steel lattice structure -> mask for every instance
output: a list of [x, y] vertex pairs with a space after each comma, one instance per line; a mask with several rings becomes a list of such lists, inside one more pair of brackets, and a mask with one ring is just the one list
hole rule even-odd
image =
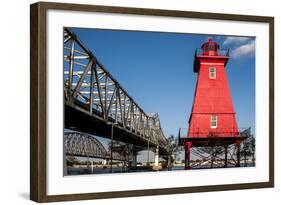
[[[208, 168], [223, 167], [225, 166], [224, 157], [224, 151], [221, 146], [215, 146], [211, 147], [195, 147], [191, 148], [191, 154], [200, 160], [195, 160], [191, 165], [192, 168]], [[239, 154], [242, 154], [243, 159], [241, 160], [247, 161], [246, 165], [250, 160], [253, 164], [254, 163], [255, 159], [254, 145], [250, 145], [250, 147], [244, 147], [247, 146], [254, 139], [252, 135], [245, 140], [241, 143], [242, 149]], [[237, 163], [237, 151], [238, 153], [237, 146], [234, 144], [230, 144], [232, 145], [228, 145], [227, 152], [228, 159], [227, 160], [227, 166], [232, 167], [234, 167]]]
[[[225, 140], [225, 137], [222, 141], [220, 137], [212, 137], [212, 140], [207, 138], [204, 144], [201, 140], [201, 145], [191, 147], [190, 150], [193, 159], [189, 167], [193, 169], [200, 168], [198, 169], [205, 168], [209, 168], [226, 167], [225, 162], [225, 156], [227, 156], [227, 166], [232, 167], [236, 166], [238, 161], [237, 154], [239, 152], [247, 163], [252, 160], [252, 163], [255, 163], [255, 139], [253, 135], [251, 135], [251, 128], [239, 128], [239, 137], [244, 140], [240, 143], [241, 149], [238, 150], [236, 144], [230, 141]], [[187, 128], [180, 128], [179, 133], [179, 146], [181, 146], [184, 151], [184, 142], [188, 139], [186, 135], [187, 135]], [[224, 151], [227, 147], [226, 152]]]
[[[111, 159], [111, 152], [106, 150], [102, 143], [94, 137], [84, 133], [72, 132], [68, 132], [64, 134], [64, 145], [65, 153], [66, 155], [77, 156], [95, 158], [107, 159]], [[127, 161], [125, 160], [131, 159], [130, 154], [130, 152], [125, 152], [128, 151], [120, 146], [119, 145], [119, 149], [113, 147], [112, 158], [114, 160]]]
[[[195, 160], [191, 165], [192, 168], [207, 168], [224, 167], [224, 154], [223, 150], [219, 149], [222, 147], [194, 147], [192, 148], [191, 149], [191, 154], [201, 160]], [[237, 156], [236, 158], [237, 152], [237, 147], [233, 144], [229, 145], [227, 151], [228, 159], [227, 164], [228, 162], [228, 166], [235, 166], [237, 162]], [[216, 154], [212, 154], [212, 150], [214, 150], [213, 152]]]
[[80, 111], [108, 124], [111, 123], [116, 127], [126, 131], [144, 142], [148, 141], [152, 145], [159, 146], [159, 149], [167, 151], [168, 147], [168, 143], [162, 131], [158, 114], [146, 114], [143, 110], [133, 99], [111, 74], [110, 74], [90, 50], [86, 48], [76, 35], [69, 28], [64, 28], [64, 87], [65, 105]]

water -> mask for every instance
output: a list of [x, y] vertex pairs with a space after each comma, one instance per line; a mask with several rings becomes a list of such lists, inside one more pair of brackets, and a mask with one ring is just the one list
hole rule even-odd
[[[67, 174], [70, 175], [75, 175], [94, 174], [121, 173], [125, 173], [144, 172], [150, 172], [154, 171], [150, 168], [137, 167], [137, 169], [131, 169], [124, 167], [113, 167], [111, 173], [111, 168], [93, 167], [94, 168], [88, 167], [68, 167], [67, 170]], [[183, 170], [185, 169], [184, 166], [173, 166], [169, 171], [179, 170]], [[194, 167], [191, 169], [210, 169], [210, 165], [203, 165], [199, 167]], [[247, 163], [247, 165], [245, 166], [242, 162], [240, 167], [254, 167], [254, 163]], [[234, 168], [235, 166], [229, 163], [228, 168]], [[162, 169], [159, 171], [168, 171], [168, 168], [164, 168], [166, 169]], [[222, 168], [224, 167], [219, 167], [214, 165], [213, 169], [214, 168]]]
[[[69, 174], [67, 175], [73, 175], [92, 174], [98, 174], [117, 173], [123, 173], [142, 172], [150, 172], [154, 170], [150, 169], [144, 168], [131, 169], [120, 167], [113, 167], [111, 173], [111, 168], [96, 168], [96, 167], [92, 169], [91, 167], [87, 168], [88, 167], [82, 167], [76, 168], [72, 167], [68, 167], [67, 173]], [[184, 167], [182, 166], [180, 167], [173, 167], [172, 170], [184, 170]], [[160, 171], [166, 171], [169, 169], [165, 168], [167, 169], [163, 169]]]
[[[115, 173], [121, 173], [134, 172], [134, 170], [130, 170], [122, 167], [116, 167], [112, 168], [112, 172], [111, 173], [111, 168], [94, 168], [88, 167], [90, 168], [84, 167], [75, 168], [73, 167], [68, 167], [67, 173], [69, 174], [67, 175], [72, 175], [89, 174], [98, 174]], [[135, 172], [140, 171], [142, 170], [135, 170]], [[144, 169], [143, 171], [145, 171]]]

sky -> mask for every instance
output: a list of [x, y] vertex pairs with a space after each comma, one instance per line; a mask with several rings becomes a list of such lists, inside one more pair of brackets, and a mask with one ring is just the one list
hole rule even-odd
[[222, 49], [230, 49], [230, 59], [226, 67], [228, 81], [239, 128], [246, 128], [251, 127], [253, 135], [255, 132], [255, 38], [251, 37], [242, 37], [211, 35], [187, 34], [156, 32], [128, 31], [77, 28], [72, 28], [86, 47], [90, 49], [98, 59], [146, 113], [158, 113], [160, 116], [160, 122], [164, 133], [167, 137], [171, 135], [177, 136], [180, 128], [187, 129], [188, 125], [188, 121], [191, 111], [197, 77], [197, 73], [193, 73], [193, 66], [195, 49], [200, 47], [210, 37], [219, 44]]

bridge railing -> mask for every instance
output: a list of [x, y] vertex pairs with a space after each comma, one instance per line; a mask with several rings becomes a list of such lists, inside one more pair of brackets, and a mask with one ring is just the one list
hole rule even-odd
[[118, 82], [106, 69], [91, 51], [87, 48], [83, 44], [74, 32], [67, 28], [64, 28], [64, 85], [65, 103], [71, 106], [78, 106], [86, 111], [90, 114], [98, 117], [106, 122], [114, 123], [130, 132], [131, 132], [155, 144], [161, 145], [161, 147], [165, 147], [167, 142], [161, 128], [158, 115], [145, 113], [142, 109]]
[[[228, 49], [219, 49], [215, 52], [216, 54], [214, 55], [229, 57], [230, 53], [230, 50]], [[195, 52], [195, 56], [200, 56], [204, 55], [205, 51], [201, 48], [196, 48]]]
[[206, 129], [199, 128], [195, 128], [191, 130], [190, 129], [188, 133], [188, 128], [180, 128], [179, 131], [178, 137], [180, 138], [195, 137], [234, 137], [238, 136], [242, 137], [246, 137], [251, 135], [251, 127], [244, 128], [236, 128], [230, 127], [228, 128], [214, 128], [216, 129], [208, 128], [210, 129], [204, 128]]

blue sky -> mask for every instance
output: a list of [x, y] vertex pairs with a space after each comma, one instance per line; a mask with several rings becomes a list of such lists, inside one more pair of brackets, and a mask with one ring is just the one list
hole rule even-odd
[[200, 47], [209, 37], [213, 37], [214, 41], [218, 42], [222, 48], [231, 48], [231, 56], [226, 68], [227, 70], [228, 79], [237, 118], [238, 126], [242, 128], [252, 127], [252, 131], [254, 134], [255, 124], [255, 39], [247, 37], [213, 36], [209, 35], [167, 33], [153, 32], [143, 32], [89, 29], [83, 29], [73, 28], [72, 30], [78, 35], [80, 39], [96, 56], [99, 60], [146, 112], [155, 112], [159, 113], [162, 127], [166, 136], [172, 134], [177, 136], [179, 128], [187, 128], [192, 105], [197, 77], [197, 74], [193, 72], [193, 62], [195, 49]]

